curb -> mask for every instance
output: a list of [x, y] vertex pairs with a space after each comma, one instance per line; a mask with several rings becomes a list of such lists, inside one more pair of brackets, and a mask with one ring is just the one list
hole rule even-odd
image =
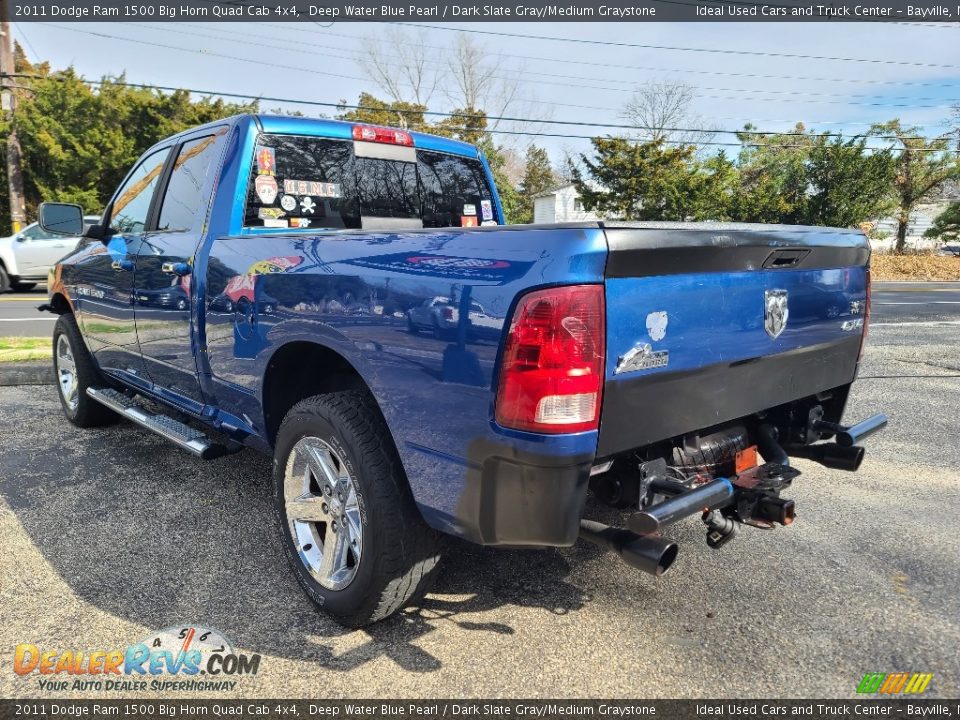
[[54, 383], [54, 373], [51, 361], [38, 361], [36, 362], [20, 362], [0, 363], [0, 386], [39, 385], [50, 385]]

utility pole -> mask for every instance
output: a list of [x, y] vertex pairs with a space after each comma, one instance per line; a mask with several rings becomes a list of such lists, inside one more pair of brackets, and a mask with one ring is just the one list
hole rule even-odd
[[11, 126], [6, 145], [6, 167], [9, 195], [9, 203], [13, 235], [20, 232], [26, 224], [26, 213], [21, 164], [21, 146], [13, 123], [16, 107], [16, 99], [13, 87], [15, 80], [9, 76], [15, 72], [12, 27], [8, 20], [9, 16], [8, 0], [0, 0], [0, 99], [3, 111]]

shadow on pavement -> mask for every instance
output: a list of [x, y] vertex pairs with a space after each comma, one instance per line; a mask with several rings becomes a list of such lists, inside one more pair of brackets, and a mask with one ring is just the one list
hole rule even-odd
[[[249, 451], [204, 464], [127, 422], [92, 432], [77, 430], [62, 420], [53, 388], [15, 394], [19, 402], [5, 402], [0, 427], [5, 446], [0, 466], [0, 490], [32, 543], [77, 598], [102, 612], [155, 630], [188, 622], [220, 630], [238, 646], [264, 654], [314, 662], [334, 670], [350, 670], [384, 655], [412, 673], [439, 670], [442, 661], [414, 644], [437, 629], [481, 635], [512, 635], [514, 627], [473, 616], [506, 605], [537, 608], [560, 614], [579, 610], [590, 598], [564, 579], [571, 568], [559, 551], [495, 551], [450, 540], [433, 592], [411, 609], [352, 636], [314, 608], [289, 571], [276, 529], [269, 492], [270, 460]], [[103, 637], [103, 643], [121, 646], [141, 637]], [[35, 597], [38, 613], [50, 598]]]

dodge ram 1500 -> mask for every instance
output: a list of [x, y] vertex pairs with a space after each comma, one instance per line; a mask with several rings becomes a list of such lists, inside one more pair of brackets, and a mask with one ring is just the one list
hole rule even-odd
[[[487, 545], [523, 548], [572, 545], [579, 538], [611, 549], [632, 566], [658, 576], [673, 563], [678, 547], [663, 534], [671, 523], [694, 514], [702, 517], [709, 546], [720, 547], [740, 525], [790, 525], [795, 505], [784, 494], [798, 476], [791, 455], [852, 472], [864, 458], [858, 441], [887, 423], [881, 414], [849, 427], [840, 423], [869, 322], [869, 245], [860, 231], [810, 227], [693, 223], [596, 222], [547, 226], [506, 226], [488, 165], [475, 146], [403, 130], [322, 120], [246, 115], [215, 122], [168, 138], [143, 154], [78, 248], [51, 271], [47, 309], [59, 315], [53, 337], [55, 370], [64, 414], [75, 425], [88, 428], [126, 417], [205, 460], [247, 448], [273, 455], [273, 499], [279, 530], [295, 575], [312, 599], [345, 625], [360, 626], [388, 616], [426, 590], [439, 556], [439, 532]], [[69, 234], [83, 232], [82, 209], [50, 202], [39, 211], [44, 229]], [[624, 527], [613, 527], [583, 518], [586, 494], [624, 510]]]

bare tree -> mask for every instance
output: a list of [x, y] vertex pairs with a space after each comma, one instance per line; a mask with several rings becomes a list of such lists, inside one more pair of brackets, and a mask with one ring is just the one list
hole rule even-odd
[[[488, 116], [503, 116], [506, 112], [518, 109], [523, 75], [521, 67], [510, 68], [502, 56], [490, 54], [484, 47], [467, 34], [460, 34], [451, 53], [447, 69], [452, 82], [447, 92], [448, 101], [455, 107], [484, 110]], [[493, 130], [500, 126], [501, 121], [493, 118], [488, 121], [488, 127]]]
[[[512, 64], [501, 54], [493, 53], [468, 35], [462, 33], [451, 48], [433, 46], [424, 31], [415, 33], [390, 27], [382, 36], [367, 38], [364, 42], [365, 54], [358, 64], [390, 101], [407, 103], [428, 107], [439, 91], [451, 109], [473, 111], [486, 115], [485, 130], [535, 131], [541, 129], [537, 122], [550, 116], [550, 109], [536, 103], [533, 93], [524, 83], [525, 77], [522, 66]], [[525, 119], [515, 122], [500, 120], [507, 115]]]
[[445, 75], [445, 68], [429, 58], [431, 53], [424, 30], [408, 33], [392, 27], [380, 38], [366, 38], [363, 43], [366, 56], [358, 61], [360, 66], [377, 86], [396, 102], [405, 102], [427, 106]]
[[691, 107], [696, 95], [689, 85], [661, 81], [649, 81], [638, 87], [621, 112], [621, 117], [637, 127], [635, 137], [642, 140], [655, 141], [673, 141], [689, 144], [708, 143], [715, 133], [707, 127], [704, 119], [692, 113]]

